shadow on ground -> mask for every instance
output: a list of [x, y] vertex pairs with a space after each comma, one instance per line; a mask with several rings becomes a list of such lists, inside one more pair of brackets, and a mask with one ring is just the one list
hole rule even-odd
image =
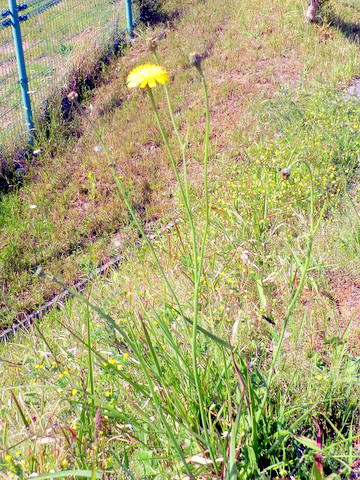
[[347, 38], [352, 42], [356, 43], [356, 44], [360, 45], [360, 23], [353, 22], [349, 22], [345, 21], [337, 15], [333, 14], [330, 18], [330, 22], [332, 26], [338, 30]]

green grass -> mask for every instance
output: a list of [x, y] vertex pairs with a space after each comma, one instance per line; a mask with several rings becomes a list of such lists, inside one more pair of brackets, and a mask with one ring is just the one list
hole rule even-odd
[[[184, 5], [182, 16], [159, 44], [160, 61], [175, 78], [168, 87], [181, 140], [179, 146], [162, 88], [155, 89], [155, 102], [169, 135], [169, 149], [173, 154], [171, 166], [147, 95], [127, 91], [122, 81], [132, 66], [154, 60], [144, 45], [151, 32], [144, 31], [131, 51], [109, 70], [108, 81], [93, 94], [91, 111], [84, 107], [79, 121], [84, 135], [52, 158], [45, 153], [21, 189], [2, 198], [3, 275], [7, 291], [3, 309], [6, 323], [26, 304], [20, 293], [27, 290], [29, 306], [95, 266], [105, 256], [123, 250], [124, 262], [106, 278], [95, 280], [84, 296], [70, 299], [61, 311], [52, 311], [29, 332], [20, 332], [0, 351], [3, 385], [0, 401], [1, 426], [0, 459], [3, 471], [10, 477], [27, 478], [31, 471], [66, 478], [77, 472], [80, 477], [94, 478], [105, 470], [116, 478], [274, 479], [347, 479], [359, 454], [359, 323], [356, 314], [360, 299], [352, 292], [353, 306], [341, 292], [358, 280], [359, 224], [358, 210], [359, 102], [345, 99], [340, 88], [357, 74], [357, 46], [334, 28], [324, 44], [320, 27], [303, 25], [301, 4], [226, 0], [226, 5], [212, 2]], [[203, 65], [210, 92], [211, 146], [208, 158], [204, 100], [199, 76], [186, 57], [194, 49], [211, 53]], [[147, 242], [142, 228], [152, 232], [176, 216], [177, 226]], [[31, 276], [37, 265], [42, 265], [46, 276]], [[344, 19], [350, 6], [336, 4]], [[143, 241], [135, 245], [138, 230]], [[35, 250], [28, 252], [29, 238]]]

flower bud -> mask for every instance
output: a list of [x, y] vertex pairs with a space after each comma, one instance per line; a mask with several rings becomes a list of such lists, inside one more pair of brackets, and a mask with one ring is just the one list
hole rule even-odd
[[195, 68], [200, 68], [202, 63], [203, 57], [202, 55], [196, 52], [192, 52], [189, 56], [189, 60], [191, 65], [197, 67]]
[[156, 52], [158, 45], [158, 41], [157, 37], [152, 37], [147, 40], [147, 47], [149, 51], [153, 53]]
[[67, 96], [68, 100], [72, 102], [75, 102], [78, 98], [79, 96], [77, 92], [73, 91], [71, 91]]
[[280, 172], [280, 174], [283, 178], [287, 180], [288, 179], [289, 179], [291, 173], [290, 169], [286, 168], [283, 168]]

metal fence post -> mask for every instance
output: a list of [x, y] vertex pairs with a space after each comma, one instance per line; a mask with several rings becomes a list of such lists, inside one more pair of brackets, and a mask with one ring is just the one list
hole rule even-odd
[[28, 80], [23, 48], [21, 31], [20, 22], [16, 0], [9, 0], [9, 8], [11, 19], [12, 30], [18, 69], [19, 81], [25, 113], [26, 126], [29, 133], [29, 142], [32, 143], [34, 126], [32, 112], [30, 94], [29, 96]]
[[133, 34], [134, 25], [133, 20], [132, 1], [133, 0], [125, 0], [126, 14], [127, 30], [129, 35], [132, 36]]

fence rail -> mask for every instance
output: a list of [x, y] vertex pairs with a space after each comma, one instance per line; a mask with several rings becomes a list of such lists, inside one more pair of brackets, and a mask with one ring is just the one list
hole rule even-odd
[[17, 0], [0, 0], [0, 149], [3, 150], [14, 142], [14, 139], [26, 141], [31, 139], [42, 104], [57, 89], [63, 87], [71, 71], [86, 58], [93, 57], [126, 31], [131, 34], [133, 27], [133, 19], [132, 0], [30, 0], [17, 3]]

